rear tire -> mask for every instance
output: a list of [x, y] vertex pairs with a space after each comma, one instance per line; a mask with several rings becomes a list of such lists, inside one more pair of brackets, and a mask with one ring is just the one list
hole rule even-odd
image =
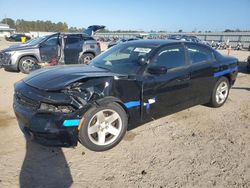
[[84, 119], [83, 124], [80, 129], [79, 134], [79, 139], [80, 143], [90, 150], [95, 151], [103, 151], [111, 149], [115, 146], [121, 141], [125, 134], [127, 130], [127, 115], [123, 108], [119, 104], [115, 103], [110, 103], [97, 107], [93, 107], [86, 112], [83, 117]]
[[32, 71], [36, 69], [37, 69], [37, 61], [38, 63], [37, 59], [29, 56], [28, 56], [21, 58], [19, 62], [19, 69], [22, 73], [27, 74], [28, 74]]
[[229, 94], [230, 86], [228, 79], [225, 77], [221, 77], [216, 83], [213, 91], [210, 103], [209, 103], [211, 107], [216, 107], [214, 108], [220, 107], [225, 103], [227, 99]]
[[90, 62], [95, 56], [91, 53], [85, 53], [81, 55], [80, 60], [80, 64], [84, 64], [88, 65]]

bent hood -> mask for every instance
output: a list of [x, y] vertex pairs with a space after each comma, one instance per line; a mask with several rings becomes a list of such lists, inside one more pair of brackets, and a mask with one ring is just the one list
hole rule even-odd
[[24, 50], [37, 48], [37, 46], [31, 45], [25, 44], [27, 45], [23, 44], [19, 44], [21, 45], [11, 46], [7, 48], [2, 50], [1, 52], [6, 52], [15, 51]]
[[120, 76], [116, 74], [103, 69], [92, 66], [82, 65], [62, 65], [64, 66], [59, 66], [46, 68], [35, 71], [25, 78], [23, 80], [25, 83], [31, 86], [41, 90], [53, 91], [60, 90], [64, 88], [70, 84], [79, 80], [87, 78], [101, 77]]

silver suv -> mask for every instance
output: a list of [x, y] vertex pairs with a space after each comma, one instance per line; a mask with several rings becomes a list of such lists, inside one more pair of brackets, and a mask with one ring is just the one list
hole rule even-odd
[[80, 63], [87, 64], [97, 55], [101, 53], [100, 45], [91, 35], [96, 31], [100, 29], [104, 28], [104, 26], [90, 26], [84, 33], [74, 34], [56, 33], [51, 35], [37, 38], [20, 45], [16, 45], [0, 51], [0, 64], [5, 70], [14, 71], [20, 71], [27, 74], [33, 70], [37, 69], [41, 67], [46, 64], [48, 65], [65, 64], [78, 64]]

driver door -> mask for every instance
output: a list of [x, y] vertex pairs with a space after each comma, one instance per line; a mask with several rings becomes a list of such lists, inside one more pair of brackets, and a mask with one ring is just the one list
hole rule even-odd
[[153, 59], [149, 66], [163, 66], [167, 68], [167, 72], [163, 74], [151, 74], [146, 70], [143, 81], [143, 88], [142, 113], [144, 119], [151, 118], [157, 118], [175, 111], [177, 111], [187, 104], [192, 96], [191, 88], [190, 73], [190, 67], [187, 63], [185, 55], [185, 51], [183, 45], [173, 45], [171, 46], [166, 46], [159, 50], [159, 51]]
[[56, 34], [52, 35], [47, 39], [47, 40], [40, 44], [39, 51], [40, 51], [40, 55], [42, 62], [47, 62], [49, 63], [54, 59], [58, 60], [60, 55], [59, 50], [60, 52], [59, 37], [59, 33]]

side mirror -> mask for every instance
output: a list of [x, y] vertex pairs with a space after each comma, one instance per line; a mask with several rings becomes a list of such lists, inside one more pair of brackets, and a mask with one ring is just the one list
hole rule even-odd
[[39, 47], [43, 47], [47, 45], [43, 42], [39, 44]]
[[152, 66], [148, 68], [148, 72], [151, 74], [158, 74], [156, 75], [165, 74], [167, 72], [167, 68], [164, 66]]
[[140, 65], [144, 65], [148, 63], [148, 62], [146, 57], [142, 55], [141, 54], [138, 58], [138, 62]]

